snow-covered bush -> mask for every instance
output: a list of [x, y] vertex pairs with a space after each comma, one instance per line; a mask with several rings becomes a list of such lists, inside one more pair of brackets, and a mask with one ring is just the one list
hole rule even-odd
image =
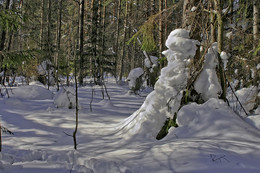
[[165, 121], [168, 117], [172, 117], [178, 110], [180, 106], [183, 93], [183, 91], [186, 87], [187, 84], [188, 70], [187, 66], [190, 58], [194, 57], [199, 42], [195, 40], [189, 39], [189, 31], [182, 29], [177, 29], [172, 31], [166, 42], [166, 46], [170, 48], [162, 53], [167, 57], [168, 65], [161, 70], [161, 74], [158, 80], [155, 85], [155, 90], [148, 95], [145, 101], [139, 110], [134, 113], [128, 118], [122, 122], [119, 133], [126, 137], [134, 136], [138, 134], [138, 136], [142, 138], [146, 137], [151, 138], [155, 138], [162, 127]]
[[55, 95], [54, 99], [54, 103], [57, 108], [60, 108], [65, 107], [71, 109], [76, 107], [76, 96], [75, 89], [71, 87], [66, 87], [68, 88], [63, 88]]
[[142, 77], [144, 73], [144, 70], [143, 69], [139, 67], [139, 68], [132, 69], [129, 74], [126, 80], [127, 82], [128, 80], [129, 89], [133, 91], [134, 92], [138, 91], [138, 89], [139, 91], [141, 87], [143, 82]]

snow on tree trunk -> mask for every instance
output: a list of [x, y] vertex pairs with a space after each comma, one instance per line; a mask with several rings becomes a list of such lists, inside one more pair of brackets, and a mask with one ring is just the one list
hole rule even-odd
[[177, 112], [180, 106], [183, 91], [186, 87], [187, 84], [188, 70], [186, 67], [189, 62], [189, 59], [194, 57], [197, 49], [196, 45], [199, 45], [199, 42], [195, 40], [189, 39], [189, 31], [182, 29], [177, 29], [172, 31], [168, 38], [166, 42], [166, 47], [170, 48], [162, 53], [167, 57], [168, 65], [161, 70], [161, 74], [158, 80], [155, 85], [155, 90], [148, 95], [145, 101], [139, 110], [134, 113], [128, 118], [123, 121], [120, 125], [118, 134], [123, 136], [124, 138], [128, 138], [136, 136], [138, 138], [149, 138], [154, 139], [162, 127], [165, 121], [169, 117], [173, 117], [174, 113]]

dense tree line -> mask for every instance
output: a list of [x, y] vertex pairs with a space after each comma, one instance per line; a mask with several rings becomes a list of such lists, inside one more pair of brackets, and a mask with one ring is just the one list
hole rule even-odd
[[[218, 42], [219, 53], [225, 50], [229, 55], [229, 61], [226, 70], [220, 68], [219, 76], [224, 89], [227, 85], [225, 80], [239, 79], [239, 84], [235, 87], [240, 87], [259, 84], [259, 48], [259, 3], [255, 0], [210, 0], [206, 1], [198, 0], [72, 0], [1, 0], [0, 4], [0, 61], [1, 71], [5, 75], [1, 75], [1, 84], [6, 79], [20, 75], [25, 76], [28, 81], [33, 76], [49, 85], [53, 84], [50, 80], [50, 75], [55, 76], [55, 83], [59, 87], [59, 76], [67, 76], [67, 85], [69, 85], [70, 77], [76, 67], [76, 72], [81, 85], [85, 76], [91, 76], [96, 84], [101, 83], [105, 74], [109, 73], [121, 80], [126, 77], [130, 70], [137, 67], [144, 67], [144, 59], [150, 56], [159, 56], [160, 68], [164, 67], [167, 62], [161, 53], [165, 48], [164, 42], [171, 31], [176, 28], [185, 28], [190, 30], [191, 38], [201, 41], [201, 49], [196, 55], [191, 72], [195, 77], [203, 63], [204, 55], [208, 47], [214, 42]], [[39, 75], [36, 69], [44, 61], [48, 61], [48, 69], [54, 69], [43, 76]]]

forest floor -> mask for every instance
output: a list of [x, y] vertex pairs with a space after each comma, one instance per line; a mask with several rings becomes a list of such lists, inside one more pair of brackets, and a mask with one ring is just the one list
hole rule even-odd
[[[79, 101], [80, 105], [79, 116], [79, 124], [77, 136], [77, 150], [74, 150], [72, 134], [75, 126], [75, 109], [57, 108], [52, 99], [45, 98], [48, 92], [42, 91], [38, 94], [35, 90], [31, 94], [26, 90], [17, 94], [10, 94], [10, 98], [0, 98], [0, 115], [1, 125], [12, 131], [15, 135], [3, 134], [2, 139], [2, 151], [0, 155], [0, 173], [78, 173], [82, 172], [87, 173], [146, 173], [163, 173], [182, 172], [202, 173], [207, 172], [246, 173], [260, 173], [260, 131], [253, 123], [257, 124], [260, 119], [260, 115], [254, 115], [251, 125], [235, 114], [220, 100], [212, 99], [202, 105], [193, 104], [183, 107], [179, 114], [183, 114], [181, 121], [184, 125], [176, 129], [172, 129], [166, 138], [160, 141], [126, 137], [120, 131], [121, 122], [139, 109], [148, 93], [141, 93], [142, 96], [129, 94], [127, 86], [118, 85], [112, 80], [107, 83], [108, 90], [111, 100], [102, 98], [101, 88], [97, 86], [92, 87], [89, 85], [79, 88]], [[91, 95], [94, 87], [92, 107], [92, 113], [90, 109]], [[39, 95], [28, 99], [27, 95]], [[51, 92], [56, 93], [53, 87]]]

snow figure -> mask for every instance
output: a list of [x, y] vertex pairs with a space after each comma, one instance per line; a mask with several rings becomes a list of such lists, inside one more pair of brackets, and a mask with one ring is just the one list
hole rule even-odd
[[133, 137], [134, 136], [137, 138], [146, 138], [155, 139], [155, 138], [162, 127], [165, 121], [169, 117], [173, 117], [174, 113], [178, 111], [182, 97], [183, 91], [186, 87], [188, 74], [188, 70], [186, 67], [189, 62], [188, 60], [194, 56], [196, 52], [197, 46], [199, 42], [195, 40], [189, 39], [189, 31], [182, 29], [177, 29], [171, 32], [166, 42], [166, 47], [170, 48], [162, 53], [167, 57], [168, 65], [161, 70], [161, 74], [158, 80], [155, 85], [155, 90], [149, 94], [140, 109], [138, 110], [129, 117], [122, 122], [119, 128], [119, 134], [125, 138]]
[[142, 84], [142, 75], [144, 74], [144, 70], [143, 69], [139, 67], [139, 68], [132, 69], [129, 74], [126, 80], [128, 81], [129, 89], [133, 91], [134, 92], [138, 91], [141, 88]]
[[213, 45], [208, 49], [208, 53], [205, 56], [204, 65], [203, 70], [196, 81], [194, 85], [196, 91], [200, 94], [201, 94], [202, 99], [205, 101], [209, 100], [211, 98], [218, 98], [220, 95], [222, 91], [221, 86], [219, 83], [218, 78], [216, 72], [216, 66], [218, 65], [217, 52], [217, 43], [213, 43]]

